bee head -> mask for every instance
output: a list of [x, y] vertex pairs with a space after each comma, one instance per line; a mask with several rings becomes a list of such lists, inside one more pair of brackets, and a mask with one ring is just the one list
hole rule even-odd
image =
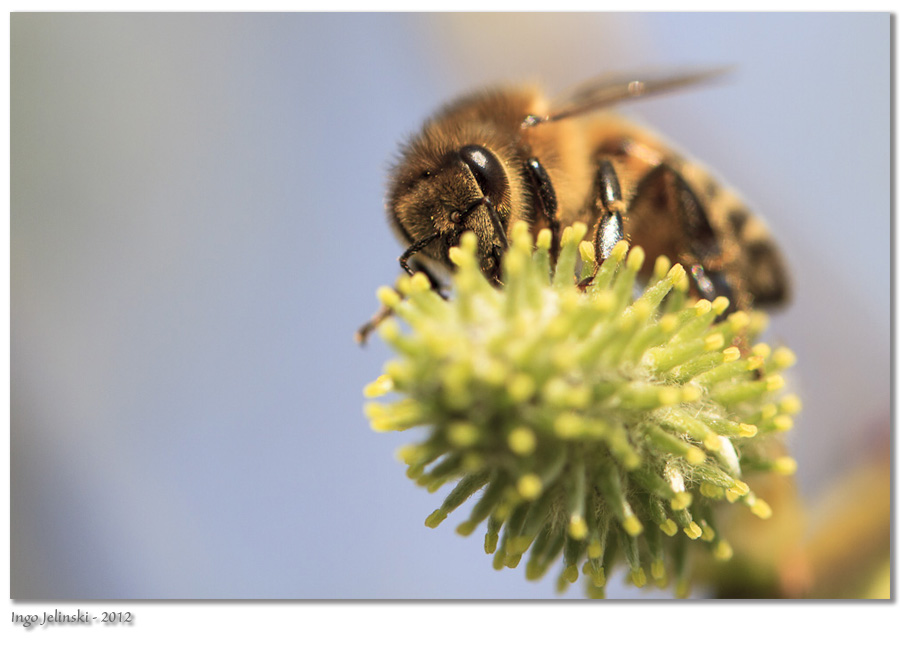
[[509, 179], [506, 169], [496, 154], [487, 145], [467, 144], [438, 156], [423, 154], [421, 150], [411, 147], [398, 167], [388, 206], [396, 230], [410, 246], [400, 262], [417, 252], [450, 270], [449, 249], [457, 244], [464, 231], [473, 231], [478, 241], [478, 254], [482, 270], [493, 283], [500, 283], [500, 261], [507, 246], [506, 228], [509, 217]]

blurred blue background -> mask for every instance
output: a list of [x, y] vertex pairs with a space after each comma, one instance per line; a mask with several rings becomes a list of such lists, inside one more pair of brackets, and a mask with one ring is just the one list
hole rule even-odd
[[[467, 90], [498, 81], [539, 80], [553, 93], [605, 71], [736, 64], [729, 83], [629, 105], [624, 111], [652, 125], [737, 188], [769, 222], [794, 270], [795, 302], [773, 320], [769, 338], [788, 342], [801, 359], [791, 378], [806, 405], [792, 438], [803, 494], [815, 498], [871, 446], [885, 439], [889, 422], [890, 218], [890, 20], [887, 14], [377, 14], [119, 14], [11, 14], [11, 597], [29, 598], [555, 598], [553, 578], [530, 584], [520, 570], [493, 571], [479, 539], [456, 536], [452, 519], [434, 531], [423, 520], [442, 500], [410, 483], [393, 453], [411, 434], [375, 434], [362, 414], [362, 386], [377, 376], [390, 353], [377, 337], [365, 350], [352, 343], [353, 331], [376, 309], [375, 288], [396, 278], [399, 246], [389, 233], [383, 207], [387, 171], [400, 141], [441, 103]], [[614, 582], [611, 596], [648, 596]], [[581, 597], [580, 584], [565, 596]]]

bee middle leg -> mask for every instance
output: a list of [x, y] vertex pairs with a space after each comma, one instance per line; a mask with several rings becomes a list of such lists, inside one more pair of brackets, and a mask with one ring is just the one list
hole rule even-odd
[[614, 168], [609, 160], [602, 160], [596, 169], [591, 205], [593, 210], [597, 215], [597, 221], [594, 229], [593, 242], [595, 256], [594, 267], [590, 276], [579, 283], [579, 287], [587, 287], [594, 279], [602, 262], [608, 258], [616, 244], [624, 238], [623, 214], [624, 208], [618, 177]]

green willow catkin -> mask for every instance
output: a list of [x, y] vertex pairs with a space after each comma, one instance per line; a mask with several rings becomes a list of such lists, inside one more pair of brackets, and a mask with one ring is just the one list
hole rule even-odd
[[659, 257], [646, 287], [636, 297], [634, 284], [644, 261], [643, 251], [620, 241], [586, 290], [575, 276], [580, 250], [584, 278], [593, 264], [593, 246], [581, 241], [587, 229], [579, 223], [563, 233], [557, 266], [551, 267], [549, 231], [542, 231], [535, 245], [525, 226], [515, 227], [503, 263], [503, 288], [492, 288], [479, 269], [474, 235], [466, 234], [450, 256], [457, 267], [450, 301], [436, 294], [423, 274], [400, 280], [397, 291], [383, 287], [378, 294], [408, 329], [389, 319], [380, 326], [381, 335], [398, 354], [365, 392], [368, 397], [396, 394], [394, 401], [368, 403], [365, 411], [376, 431], [426, 427], [426, 439], [400, 450], [410, 478], [432, 491], [452, 482], [457, 483], [425, 523], [434, 528], [475, 493], [482, 492], [457, 531], [466, 536], [486, 525], [485, 548], [496, 568], [516, 567], [524, 557], [526, 578], [539, 579], [561, 558], [560, 591], [584, 573], [589, 597], [603, 597], [606, 580], [614, 566], [625, 564], [629, 582], [640, 587], [650, 578], [662, 588], [673, 578], [678, 596], [689, 594], [689, 553], [698, 544], [723, 561], [733, 552], [714, 516], [717, 505], [742, 504], [763, 519], [773, 512], [742, 479], [750, 470], [793, 474], [795, 461], [772, 452], [771, 435], [790, 429], [801, 404], [795, 395], [784, 396], [782, 371], [794, 363], [793, 352], [752, 343], [767, 324], [763, 314], [737, 312], [720, 321], [728, 299], [690, 301], [684, 268]]

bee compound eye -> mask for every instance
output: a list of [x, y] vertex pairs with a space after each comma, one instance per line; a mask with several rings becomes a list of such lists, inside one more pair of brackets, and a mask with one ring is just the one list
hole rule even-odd
[[494, 154], [486, 148], [478, 145], [466, 145], [459, 150], [460, 157], [473, 174], [483, 194], [496, 203], [501, 203], [508, 190], [508, 181], [503, 166]]

